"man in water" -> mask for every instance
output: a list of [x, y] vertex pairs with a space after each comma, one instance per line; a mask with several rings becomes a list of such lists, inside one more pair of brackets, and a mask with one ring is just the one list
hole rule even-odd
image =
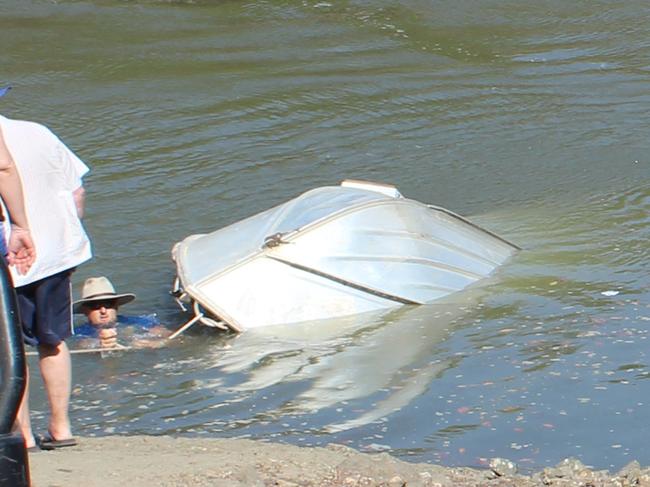
[[170, 331], [158, 323], [153, 316], [126, 316], [118, 314], [119, 307], [133, 301], [136, 296], [132, 293], [116, 293], [114, 286], [108, 278], [104, 276], [87, 278], [83, 285], [81, 299], [74, 302], [73, 309], [75, 313], [85, 314], [88, 323], [75, 327], [75, 336], [99, 339], [99, 348], [124, 348], [118, 342], [118, 325], [128, 326], [136, 332], [145, 332], [147, 336], [158, 338], [153, 340], [149, 338], [136, 338], [132, 340], [132, 345], [142, 347], [156, 347], [164, 344], [159, 338], [165, 338], [170, 335]]

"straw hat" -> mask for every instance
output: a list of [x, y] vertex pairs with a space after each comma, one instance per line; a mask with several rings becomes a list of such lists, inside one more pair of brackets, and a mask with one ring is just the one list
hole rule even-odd
[[102, 276], [98, 277], [87, 278], [83, 285], [81, 298], [73, 303], [73, 309], [74, 313], [83, 313], [83, 306], [91, 302], [97, 301], [116, 300], [118, 305], [122, 305], [130, 302], [134, 300], [136, 296], [132, 293], [117, 294], [113, 285], [108, 278]]

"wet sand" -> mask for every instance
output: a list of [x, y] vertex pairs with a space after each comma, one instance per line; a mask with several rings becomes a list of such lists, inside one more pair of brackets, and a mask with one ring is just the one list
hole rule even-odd
[[116, 436], [101, 438], [79, 438], [79, 446], [30, 454], [30, 469], [33, 487], [108, 487], [171, 486], [257, 487], [276, 486], [280, 487], [307, 486], [331, 487], [384, 486], [390, 487], [433, 486], [564, 486], [650, 486], [650, 468], [646, 469], [633, 462], [617, 473], [593, 470], [572, 459], [568, 459], [555, 466], [527, 476], [516, 473], [516, 465], [504, 459], [493, 459], [487, 469], [449, 468], [435, 465], [400, 461], [384, 453], [376, 454], [361, 453], [344, 446], [333, 444], [323, 448], [312, 448], [248, 440], [177, 438], [165, 436]]

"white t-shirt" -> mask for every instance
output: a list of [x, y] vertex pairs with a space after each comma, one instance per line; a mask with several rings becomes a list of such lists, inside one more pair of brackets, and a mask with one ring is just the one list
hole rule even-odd
[[11, 270], [14, 284], [19, 287], [74, 267], [90, 259], [92, 255], [90, 241], [78, 216], [72, 193], [82, 186], [82, 177], [90, 169], [72, 152], [45, 126], [33, 122], [13, 120], [0, 116], [0, 125], [7, 146], [16, 164], [22, 182], [27, 215], [37, 255], [35, 262], [26, 275], [19, 275], [12, 266]]

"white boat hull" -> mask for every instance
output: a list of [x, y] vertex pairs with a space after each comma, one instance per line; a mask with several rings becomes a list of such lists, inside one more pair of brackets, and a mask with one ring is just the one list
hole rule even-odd
[[178, 285], [176, 292], [184, 301], [199, 303], [198, 312], [213, 317], [235, 331], [281, 324], [325, 319], [391, 308], [399, 305], [428, 303], [462, 290], [490, 274], [516, 251], [517, 247], [451, 212], [402, 197], [394, 188], [370, 183], [345, 184], [312, 190], [282, 205], [209, 234], [191, 236], [174, 246], [172, 254], [177, 267]]

